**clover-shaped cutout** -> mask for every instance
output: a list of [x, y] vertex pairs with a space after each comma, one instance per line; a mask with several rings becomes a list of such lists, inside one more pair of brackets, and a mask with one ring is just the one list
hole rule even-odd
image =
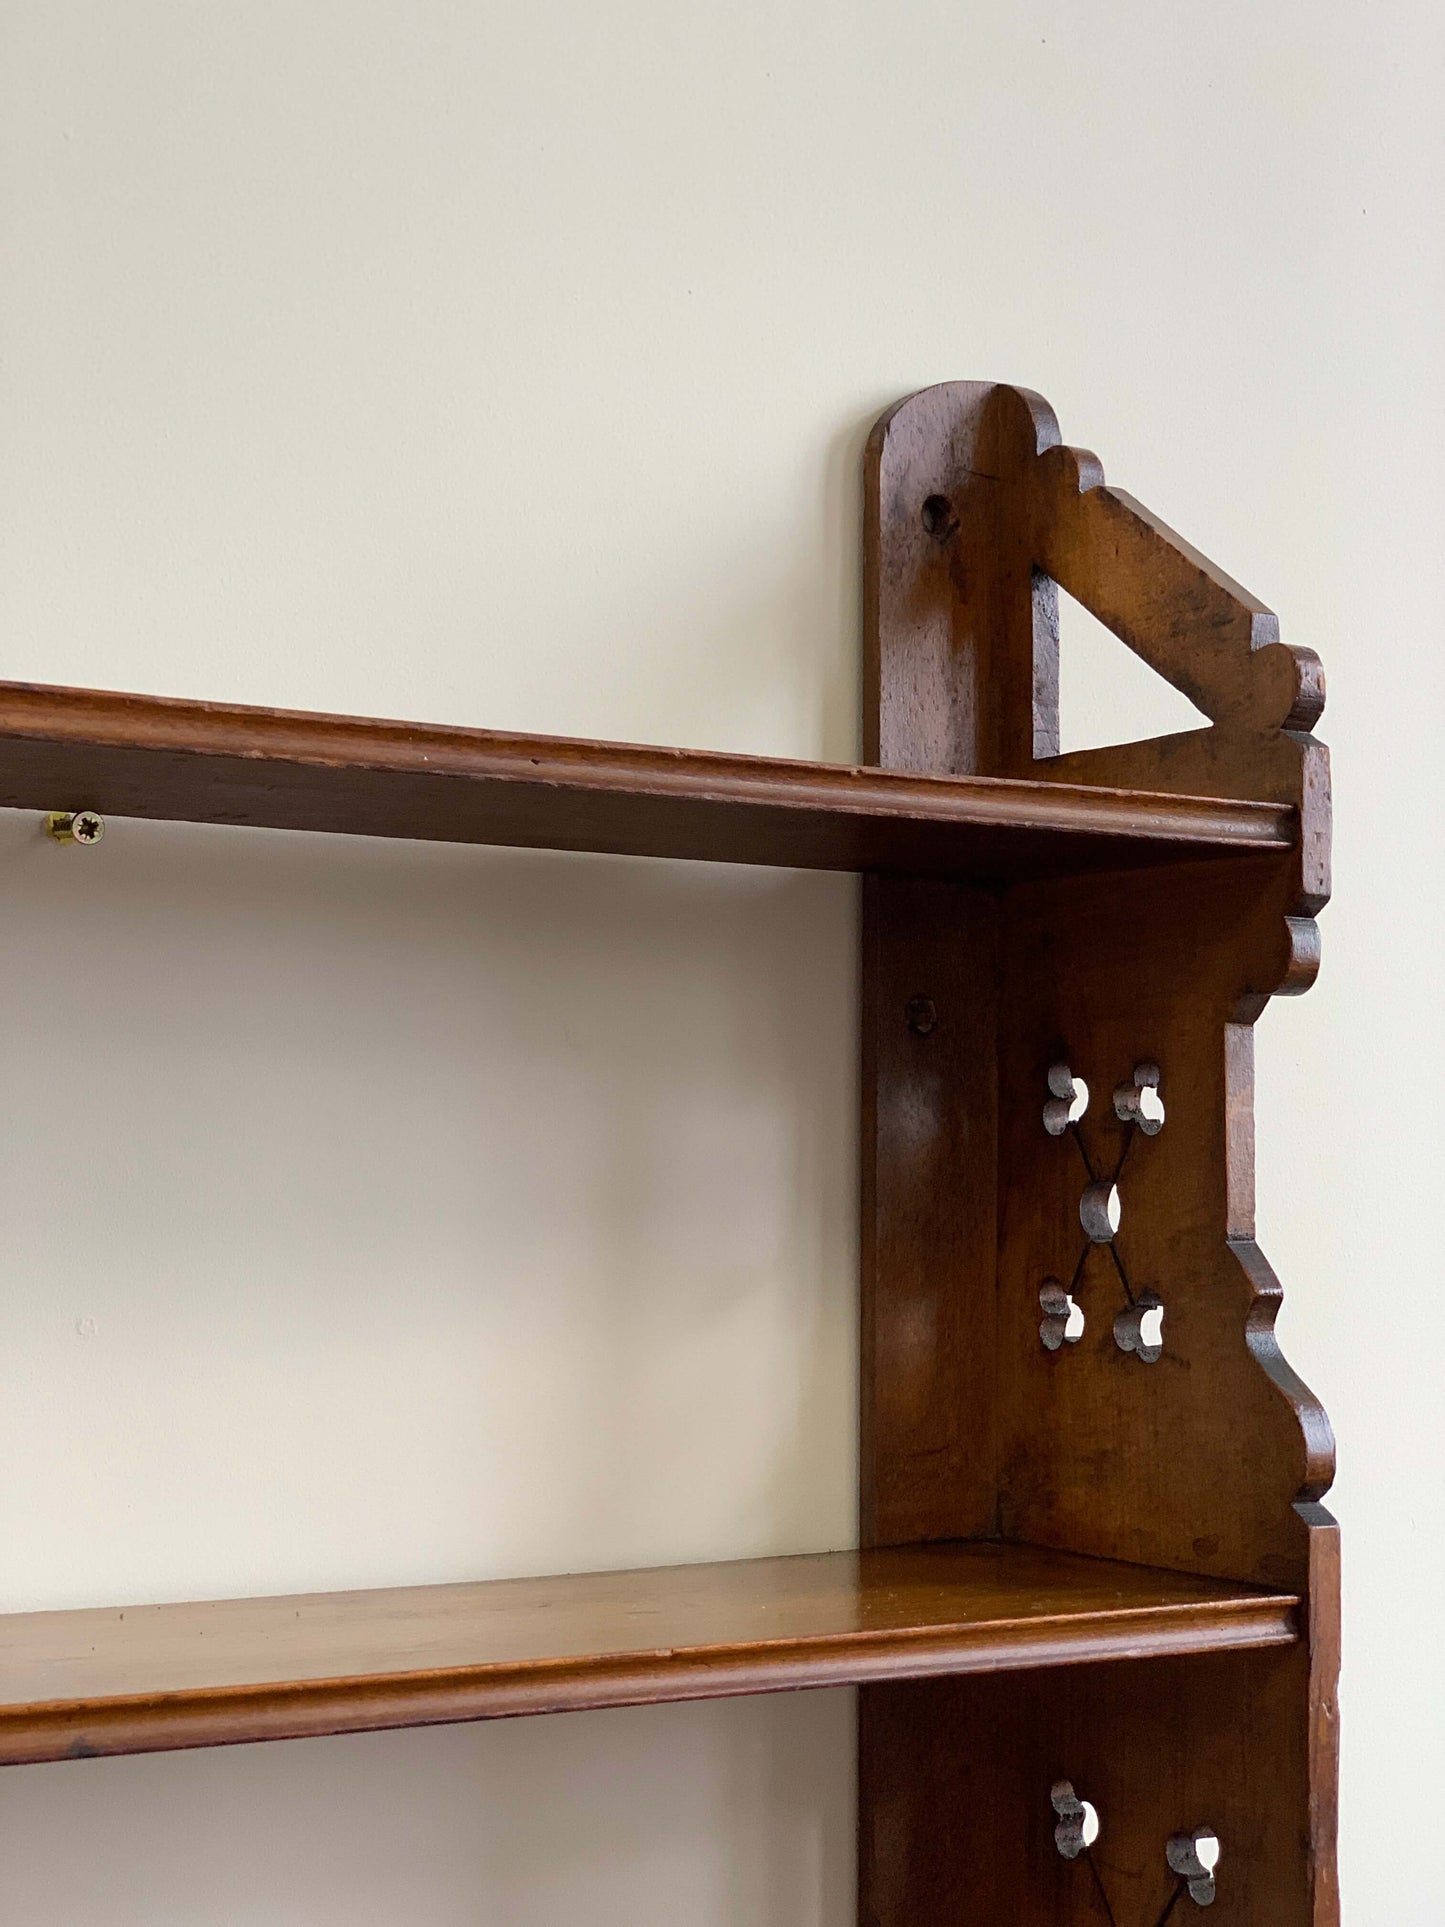
[[1047, 1080], [1050, 1096], [1043, 1109], [1044, 1126], [1049, 1135], [1058, 1137], [1085, 1114], [1089, 1100], [1089, 1089], [1082, 1079], [1074, 1077], [1067, 1063], [1059, 1062], [1049, 1068]]
[[1142, 1061], [1134, 1067], [1131, 1082], [1120, 1084], [1115, 1090], [1113, 1100], [1116, 1115], [1124, 1122], [1135, 1125], [1147, 1136], [1157, 1135], [1165, 1121], [1165, 1107], [1159, 1093], [1160, 1071], [1158, 1064]]
[[1115, 1317], [1113, 1329], [1115, 1343], [1122, 1352], [1136, 1354], [1144, 1364], [1156, 1362], [1162, 1354], [1163, 1303], [1156, 1293], [1147, 1289], [1138, 1293], [1133, 1303]]
[[1057, 1352], [1064, 1343], [1076, 1344], [1083, 1335], [1085, 1327], [1085, 1313], [1056, 1277], [1047, 1277], [1039, 1290], [1039, 1302], [1044, 1315], [1039, 1327], [1040, 1337], [1046, 1349]]
[[1220, 1856], [1220, 1843], [1214, 1831], [1205, 1825], [1188, 1831], [1174, 1834], [1167, 1843], [1166, 1851], [1169, 1867], [1186, 1885], [1191, 1899], [1201, 1907], [1210, 1905], [1216, 1897], [1216, 1885], [1214, 1871]]
[[1072, 1783], [1061, 1779], [1051, 1789], [1051, 1803], [1058, 1820], [1053, 1833], [1056, 1846], [1062, 1858], [1072, 1861], [1094, 1843], [1100, 1830], [1097, 1812], [1090, 1802], [1081, 1800], [1076, 1796]]

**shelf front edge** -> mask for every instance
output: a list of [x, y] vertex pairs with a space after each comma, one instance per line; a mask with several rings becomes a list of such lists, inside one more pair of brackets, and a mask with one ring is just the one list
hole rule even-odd
[[11, 1707], [0, 1713], [0, 1766], [657, 1703], [1287, 1645], [1299, 1638], [1298, 1601], [1285, 1595], [1115, 1612], [1056, 1624], [1045, 1620], [760, 1643], [746, 1650], [690, 1649], [247, 1686], [136, 1697]]
[[1004, 876], [1288, 850], [1299, 833], [1295, 810], [1287, 805], [1026, 780], [915, 775], [876, 768], [507, 733], [0, 682], [0, 806], [46, 810], [90, 808], [115, 816], [823, 869]]

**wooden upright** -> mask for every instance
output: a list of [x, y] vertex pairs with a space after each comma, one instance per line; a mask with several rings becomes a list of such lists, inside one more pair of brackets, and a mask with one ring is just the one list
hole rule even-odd
[[[1338, 1635], [1337, 1527], [1319, 1502], [1333, 1475], [1333, 1443], [1323, 1411], [1283, 1360], [1273, 1334], [1280, 1287], [1254, 1240], [1252, 1026], [1270, 997], [1307, 989], [1319, 962], [1315, 916], [1328, 897], [1328, 755], [1309, 733], [1324, 703], [1318, 659], [1279, 642], [1276, 618], [1062, 441], [1049, 405], [1020, 388], [957, 382], [914, 394], [882, 418], [867, 448], [865, 756], [886, 768], [1266, 800], [1298, 812], [1292, 848], [1197, 865], [984, 884], [876, 874], [864, 880], [862, 1536], [865, 1547], [981, 1537], [1290, 1590], [1304, 1601], [1304, 1637], [1291, 1647], [862, 1687], [860, 1722], [860, 1923], [869, 1927], [1151, 1927], [1211, 1904], [1220, 1927], [1331, 1927], [1339, 1920], [1334, 1852]], [[1058, 586], [1067, 591], [1200, 709], [1208, 725], [1157, 740], [1058, 754]]]

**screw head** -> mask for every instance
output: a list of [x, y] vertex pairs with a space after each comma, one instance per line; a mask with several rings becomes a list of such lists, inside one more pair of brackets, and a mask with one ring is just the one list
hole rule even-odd
[[100, 842], [105, 834], [105, 822], [102, 816], [94, 810], [86, 809], [74, 812], [50, 812], [46, 817], [45, 826], [50, 836], [58, 842], [92, 846]]

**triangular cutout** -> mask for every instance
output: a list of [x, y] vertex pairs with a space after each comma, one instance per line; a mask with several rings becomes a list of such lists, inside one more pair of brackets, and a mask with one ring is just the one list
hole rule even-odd
[[1062, 589], [1058, 590], [1060, 646], [1060, 747], [1063, 752], [1097, 749], [1198, 728], [1208, 721], [1190, 700], [1145, 664], [1100, 621]]

